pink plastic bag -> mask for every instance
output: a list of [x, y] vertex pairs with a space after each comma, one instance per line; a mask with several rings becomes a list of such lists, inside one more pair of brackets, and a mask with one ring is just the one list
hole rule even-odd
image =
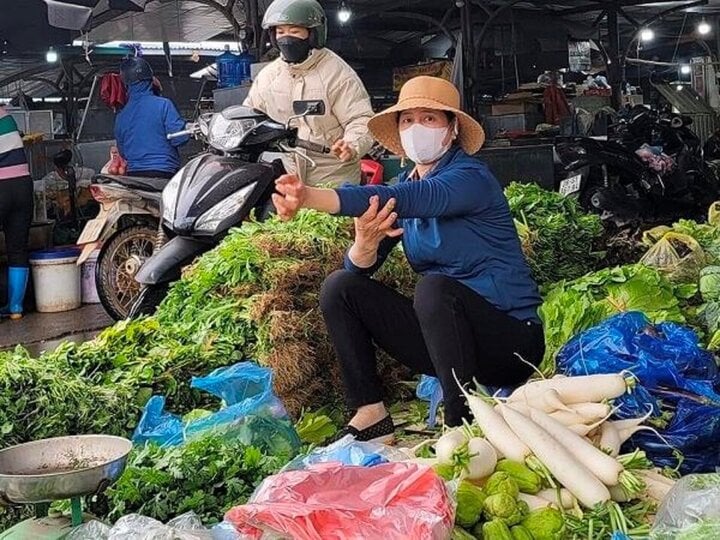
[[367, 468], [330, 463], [311, 466], [307, 470], [290, 471], [269, 477], [260, 486], [248, 504], [231, 509], [225, 517], [244, 537], [258, 539], [266, 532], [297, 540], [364, 540], [371, 539], [394, 540], [443, 540], [449, 538], [453, 528], [454, 516], [453, 502], [442, 479], [429, 467], [411, 463], [389, 463]]

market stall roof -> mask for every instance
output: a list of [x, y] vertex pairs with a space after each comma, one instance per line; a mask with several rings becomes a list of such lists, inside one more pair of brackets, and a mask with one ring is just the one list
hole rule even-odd
[[[22, 91], [37, 97], [52, 92], [53, 86], [36, 78], [57, 79], [59, 67], [37, 64], [49, 46], [69, 43], [81, 36], [79, 32], [50, 27], [47, 3], [80, 5], [92, 10], [90, 30], [83, 38], [95, 43], [120, 40], [133, 41], [203, 41], [215, 38], [231, 39], [244, 28], [248, 19], [245, 9], [250, 3], [243, 0], [3, 0], [3, 27], [0, 33], [3, 60], [0, 64], [0, 95], [8, 95], [8, 83], [17, 91], [17, 81], [23, 81]], [[453, 0], [350, 0], [345, 3], [354, 11], [351, 21], [343, 26], [337, 20], [340, 0], [322, 2], [328, 12], [331, 42], [341, 54], [353, 53], [354, 58], [376, 59], [392, 54], [396, 45], [406, 43], [418, 46], [420, 37], [453, 36], [458, 27], [458, 10]], [[475, 28], [479, 29], [497, 9], [512, 7], [515, 23], [538, 27], [538, 17], [544, 16], [570, 23], [573, 37], [594, 38], [603, 27], [602, 16], [606, 4], [597, 0], [472, 0]], [[658, 24], [669, 34], [675, 33], [688, 22], [684, 19], [720, 15], [720, 0], [688, 0], [680, 1], [616, 0], [621, 9], [620, 23], [625, 35], [631, 34], [649, 19], [660, 18]], [[271, 0], [258, 0], [258, 9], [261, 14]], [[506, 8], [504, 17], [497, 17], [496, 22], [505, 24], [511, 12]]]

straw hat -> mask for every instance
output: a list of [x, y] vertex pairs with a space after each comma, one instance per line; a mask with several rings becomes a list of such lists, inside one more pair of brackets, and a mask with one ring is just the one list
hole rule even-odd
[[401, 143], [398, 122], [398, 116], [400, 112], [411, 109], [420, 108], [448, 111], [454, 114], [458, 122], [459, 133], [458, 138], [459, 143], [465, 152], [471, 155], [477, 153], [485, 141], [485, 132], [479, 123], [469, 115], [460, 110], [460, 95], [456, 87], [448, 81], [440, 78], [424, 76], [420, 76], [412, 79], [403, 85], [397, 104], [374, 116], [369, 122], [368, 126], [375, 139], [396, 155], [405, 156], [405, 152]]

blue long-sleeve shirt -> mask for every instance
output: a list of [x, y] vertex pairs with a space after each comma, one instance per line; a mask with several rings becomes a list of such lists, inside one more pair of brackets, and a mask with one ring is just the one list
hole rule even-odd
[[179, 170], [181, 163], [178, 147], [189, 141], [189, 136], [167, 140], [167, 134], [185, 130], [185, 123], [172, 102], [168, 99], [156, 96], [152, 93], [152, 85], [150, 81], [140, 81], [130, 85], [128, 89], [128, 102], [117, 115], [115, 125], [115, 136], [119, 151], [128, 164], [128, 174], [144, 171], [156, 171], [174, 173]]
[[476, 292], [497, 308], [520, 320], [539, 322], [537, 311], [541, 301], [537, 286], [526, 263], [507, 201], [500, 185], [484, 163], [458, 148], [452, 148], [435, 169], [420, 180], [412, 181], [406, 176], [395, 186], [349, 186], [336, 189], [340, 199], [339, 215], [358, 217], [368, 209], [370, 196], [379, 195], [381, 208], [391, 197], [397, 201], [394, 210], [398, 215], [398, 226], [405, 230], [401, 238], [385, 238], [379, 248], [377, 261], [371, 268], [363, 269], [355, 266], [346, 254], [345, 269], [370, 275], [382, 265], [390, 252], [400, 240], [411, 267], [420, 274], [441, 274], [456, 279]]

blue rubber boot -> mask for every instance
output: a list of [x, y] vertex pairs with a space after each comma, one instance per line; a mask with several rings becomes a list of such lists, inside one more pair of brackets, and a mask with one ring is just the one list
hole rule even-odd
[[22, 318], [23, 314], [23, 304], [27, 286], [29, 274], [29, 268], [25, 267], [10, 267], [8, 270], [8, 305], [0, 311], [0, 317], [8, 318], [15, 320]]

